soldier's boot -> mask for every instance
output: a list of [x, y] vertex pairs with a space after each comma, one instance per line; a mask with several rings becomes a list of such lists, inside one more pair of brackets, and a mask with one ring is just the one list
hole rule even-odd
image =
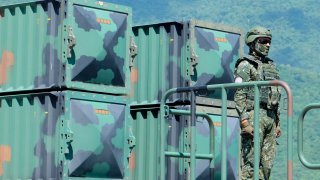
[[264, 180], [269, 180], [271, 172], [271, 169], [269, 168], [262, 168], [263, 173], [264, 177]]

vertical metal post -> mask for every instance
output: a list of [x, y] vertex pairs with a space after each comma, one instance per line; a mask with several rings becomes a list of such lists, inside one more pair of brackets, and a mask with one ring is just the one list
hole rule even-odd
[[221, 88], [222, 98], [222, 115], [221, 119], [222, 123], [222, 137], [221, 141], [222, 147], [222, 151], [221, 168], [221, 180], [226, 180], [227, 178], [227, 95], [226, 91], [224, 87]]
[[164, 109], [166, 99], [165, 99], [161, 102], [160, 111], [160, 115], [161, 119], [160, 124], [160, 180], [165, 180], [165, 147], [165, 136], [166, 138], [165, 132], [165, 128], [164, 130], [165, 124], [165, 107]]
[[194, 91], [191, 91], [191, 136], [190, 140], [191, 141], [190, 164], [190, 178], [191, 180], [195, 180], [195, 176], [196, 162], [196, 127], [196, 107], [195, 103], [196, 99], [195, 100], [195, 95]]
[[260, 115], [260, 101], [259, 103], [260, 97], [260, 93], [257, 84], [255, 84], [254, 87], [254, 93], [255, 91], [254, 100], [254, 180], [258, 180], [259, 178], [259, 174], [260, 156], [260, 138], [259, 133], [260, 125], [259, 121]]
[[288, 127], [288, 140], [287, 138], [288, 144], [288, 159], [287, 157], [288, 164], [287, 162], [288, 166], [287, 168], [288, 174], [288, 180], [292, 180], [293, 178], [293, 162], [292, 164], [293, 158], [293, 152], [292, 154], [293, 148], [293, 133], [292, 116], [292, 108], [289, 110], [288, 108], [288, 121], [287, 119]]
[[292, 163], [293, 157], [292, 153], [293, 149], [293, 133], [292, 117], [293, 111], [293, 99], [291, 90], [289, 86], [285, 82], [277, 80], [274, 80], [269, 82], [271, 83], [269, 84], [278, 86], [279, 85], [283, 87], [286, 91], [288, 99], [287, 100], [287, 119], [288, 127], [287, 148], [288, 149], [287, 154], [287, 178], [288, 180], [292, 180], [293, 178], [293, 161]]

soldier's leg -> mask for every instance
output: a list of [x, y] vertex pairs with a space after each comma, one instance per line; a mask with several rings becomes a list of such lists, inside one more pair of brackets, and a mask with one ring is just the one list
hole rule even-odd
[[242, 170], [241, 177], [242, 180], [253, 179], [253, 178], [254, 170], [253, 172], [254, 164], [254, 157], [253, 152], [254, 150], [253, 145], [253, 141], [252, 137], [246, 136], [242, 136], [242, 142], [241, 140], [242, 145], [241, 152], [243, 160]]
[[[242, 152], [243, 163], [241, 177], [242, 180], [253, 180], [254, 174], [254, 146], [253, 139], [251, 138], [242, 138]], [[259, 172], [259, 180], [264, 180], [264, 173], [261, 165], [260, 165], [258, 170]]]
[[275, 126], [276, 126], [274, 121], [272, 118], [272, 114], [271, 117], [269, 112], [268, 114], [270, 115], [263, 117], [263, 121], [265, 122], [265, 126], [266, 130], [264, 136], [265, 137], [262, 144], [261, 149], [261, 168], [263, 172], [264, 176], [264, 179], [268, 180], [270, 178], [271, 170], [272, 167], [274, 162], [276, 150], [276, 143]]
[[[252, 136], [246, 135], [248, 136], [242, 136], [242, 147], [241, 151], [243, 160], [242, 172], [241, 177], [242, 180], [246, 179], [253, 179], [254, 175], [254, 140]], [[259, 135], [260, 139], [259, 143], [263, 141], [264, 128], [263, 127], [264, 125], [261, 120], [261, 114], [260, 112], [259, 129]], [[253, 127], [254, 115], [254, 111], [250, 111], [249, 114], [249, 121]], [[263, 174], [260, 168], [259, 171], [259, 179], [262, 179], [263, 175]], [[261, 143], [260, 143], [260, 147], [261, 147]]]

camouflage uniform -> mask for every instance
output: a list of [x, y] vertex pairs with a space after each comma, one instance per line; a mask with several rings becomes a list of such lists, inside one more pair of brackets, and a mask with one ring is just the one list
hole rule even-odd
[[[278, 104], [280, 97], [280, 92], [278, 87], [260, 87], [260, 117], [259, 122], [260, 152], [259, 179], [269, 179], [271, 170], [275, 156], [276, 144], [276, 127], [280, 128], [279, 123], [279, 118], [280, 112]], [[260, 56], [252, 50], [248, 56], [239, 59], [236, 64], [235, 75], [235, 81], [240, 82], [261, 81], [279, 79], [279, 74], [272, 60], [265, 56]], [[236, 90], [235, 97], [236, 107], [240, 115], [240, 121], [244, 120], [248, 121], [249, 126], [253, 127], [254, 115], [253, 105], [254, 105], [254, 87], [245, 88], [240, 88]], [[254, 157], [253, 138], [252, 134], [242, 133], [242, 149], [241, 149], [243, 160], [241, 179], [253, 179], [254, 169]]]

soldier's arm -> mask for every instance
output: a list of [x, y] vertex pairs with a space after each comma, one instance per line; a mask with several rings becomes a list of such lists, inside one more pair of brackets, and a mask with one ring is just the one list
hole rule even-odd
[[[279, 126], [280, 126], [280, 105], [278, 104], [276, 111], [276, 125]], [[280, 94], [279, 101], [281, 96]]]
[[[280, 107], [281, 93], [281, 89], [278, 85], [278, 87], [275, 88], [277, 88], [278, 98], [277, 97], [278, 101], [278, 102], [276, 110], [276, 125], [280, 127]], [[279, 70], [276, 68], [277, 75], [277, 79], [280, 80]]]
[[279, 138], [281, 135], [282, 134], [280, 126], [280, 107], [279, 104], [276, 110], [277, 112], [276, 113], [276, 117], [275, 122], [276, 120], [276, 126], [275, 133], [277, 138]]
[[[247, 94], [248, 88], [237, 88], [235, 93], [234, 100], [236, 104], [236, 108], [240, 116], [240, 119], [241, 121], [249, 118], [249, 115], [247, 111]], [[250, 64], [246, 61], [242, 61], [238, 66], [235, 71], [235, 81], [236, 83], [247, 82], [250, 80]]]

